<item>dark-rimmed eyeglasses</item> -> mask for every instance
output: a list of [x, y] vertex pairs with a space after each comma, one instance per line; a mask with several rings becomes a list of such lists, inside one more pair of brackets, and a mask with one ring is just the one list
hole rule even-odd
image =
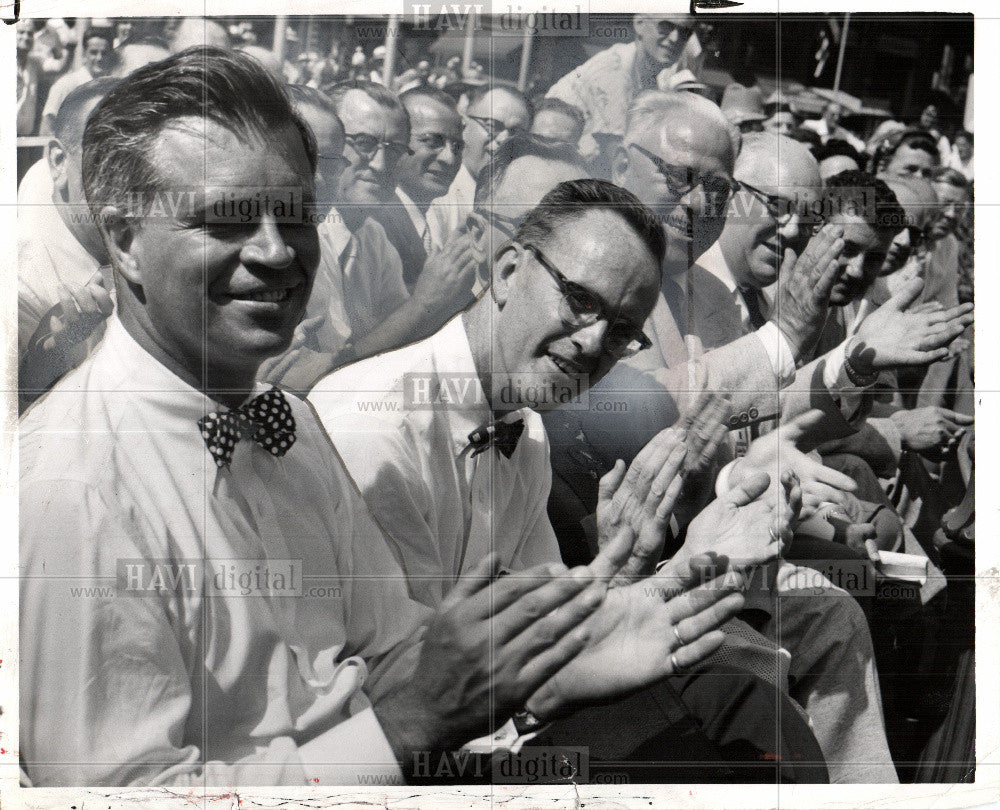
[[442, 133], [432, 132], [416, 136], [416, 140], [428, 150], [434, 152], [442, 152], [446, 146], [450, 144], [453, 154], [458, 155], [462, 154], [465, 147], [464, 139], [449, 137]]
[[562, 296], [559, 305], [559, 315], [564, 324], [577, 328], [582, 328], [593, 324], [602, 319], [608, 320], [609, 325], [604, 337], [603, 348], [610, 355], [618, 359], [634, 355], [652, 345], [651, 341], [639, 328], [624, 320], [611, 321], [606, 311], [605, 305], [597, 295], [569, 279], [552, 265], [537, 246], [526, 243], [523, 248], [532, 254], [538, 263], [546, 270], [556, 283]]
[[485, 117], [475, 116], [467, 113], [466, 116], [475, 122], [486, 131], [491, 141], [495, 139], [505, 132], [506, 132], [512, 137], [526, 133], [523, 127], [515, 126], [506, 126], [501, 120]]
[[475, 209], [475, 213], [479, 214], [485, 218], [508, 239], [513, 239], [525, 216], [515, 217], [507, 216], [496, 211], [492, 207], [486, 208], [480, 207]]
[[686, 167], [678, 166], [668, 163], [654, 153], [631, 141], [625, 148], [633, 148], [648, 159], [655, 165], [657, 172], [663, 176], [672, 194], [678, 198], [682, 198], [696, 188], [701, 187], [714, 203], [728, 202], [738, 187], [737, 183], [728, 176], [714, 173], [702, 172]]
[[782, 226], [788, 223], [795, 212], [795, 204], [778, 195], [771, 195], [742, 181], [736, 181], [739, 187], [763, 204], [768, 214], [778, 225]]
[[386, 157], [391, 163], [397, 161], [404, 155], [413, 154], [408, 144], [394, 141], [383, 141], [367, 133], [353, 133], [345, 135], [345, 140], [362, 160], [371, 161], [380, 149], [384, 149]]

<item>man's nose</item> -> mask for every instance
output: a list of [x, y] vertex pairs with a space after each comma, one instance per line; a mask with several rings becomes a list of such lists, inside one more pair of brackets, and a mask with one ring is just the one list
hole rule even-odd
[[590, 357], [599, 357], [603, 352], [605, 336], [608, 328], [608, 322], [602, 318], [591, 324], [580, 328], [573, 334], [572, 339], [583, 356]]
[[246, 264], [256, 264], [265, 266], [275, 269], [282, 269], [289, 266], [296, 256], [295, 250], [287, 242], [281, 231], [278, 223], [272, 214], [264, 214], [252, 236], [244, 245], [241, 251], [241, 260]]
[[850, 259], [843, 265], [844, 269], [844, 273], [847, 277], [860, 280], [864, 277], [863, 268], [864, 258], [864, 254], [862, 253]]
[[779, 234], [785, 241], [798, 239], [802, 234], [802, 225], [800, 216], [797, 212], [793, 212], [786, 222], [778, 227]]
[[456, 164], [460, 158], [460, 153], [456, 151], [450, 142], [445, 145], [443, 150], [439, 153], [438, 160], [446, 165], [451, 166]]
[[388, 162], [386, 158], [386, 148], [380, 145], [374, 154], [368, 162], [368, 164], [372, 171], [381, 173], [387, 171], [388, 167]]

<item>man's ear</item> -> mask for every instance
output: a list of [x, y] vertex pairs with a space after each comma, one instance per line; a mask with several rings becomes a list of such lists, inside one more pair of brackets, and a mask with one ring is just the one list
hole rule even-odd
[[629, 160], [627, 150], [622, 146], [616, 147], [612, 162], [612, 179], [616, 184], [627, 171], [629, 166]]
[[491, 288], [493, 297], [501, 311], [508, 299], [514, 279], [514, 273], [518, 268], [520, 259], [523, 254], [523, 249], [512, 243], [502, 249], [494, 260], [492, 270], [492, 281]]
[[486, 260], [490, 254], [489, 235], [491, 230], [485, 217], [480, 214], [475, 212], [470, 212], [466, 218], [465, 227], [466, 232], [470, 235], [474, 249], [480, 261]]
[[142, 285], [141, 272], [133, 250], [137, 226], [137, 219], [126, 217], [118, 207], [108, 205], [102, 208], [99, 217], [99, 227], [104, 238], [113, 267], [130, 283], [138, 286]]
[[46, 157], [55, 190], [63, 197], [68, 185], [69, 155], [58, 139], [53, 138], [49, 141], [46, 151]]

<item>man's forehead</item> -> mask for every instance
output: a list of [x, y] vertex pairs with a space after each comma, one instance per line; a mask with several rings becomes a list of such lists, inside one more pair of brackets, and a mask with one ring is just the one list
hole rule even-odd
[[[196, 185], [213, 185], [233, 178], [234, 173], [254, 175], [258, 171], [256, 165], [263, 156], [269, 153], [284, 161], [289, 176], [297, 174], [305, 178], [311, 178], [308, 159], [300, 132], [291, 122], [283, 130], [266, 135], [242, 136], [214, 121], [195, 116], [187, 116], [168, 122], [154, 139], [151, 150], [152, 160], [164, 178], [165, 173]], [[219, 156], [239, 156], [246, 159], [218, 160]]]
[[734, 173], [735, 178], [768, 192], [783, 195], [787, 192], [796, 194], [819, 193], [822, 186], [818, 165], [812, 157], [799, 151], [795, 142], [788, 143], [785, 139], [773, 138], [740, 153]]
[[839, 213], [830, 218], [829, 223], [841, 226], [844, 231], [844, 240], [866, 248], [874, 246], [879, 240], [878, 235], [872, 225], [860, 215], [844, 213]]
[[[546, 159], [538, 156], [530, 155], [515, 159], [511, 162], [499, 186], [493, 190], [492, 204], [521, 208], [525, 212], [536, 206], [547, 193], [560, 183], [565, 181], [579, 179], [583, 173], [581, 169], [568, 163]], [[509, 211], [504, 211], [506, 215], [511, 215]]]
[[449, 132], [461, 126], [461, 117], [457, 111], [432, 98], [420, 96], [407, 103], [406, 108], [410, 117], [411, 129], [415, 132], [419, 130]]
[[567, 278], [584, 285], [602, 295], [608, 303], [614, 304], [646, 297], [647, 292], [659, 289], [659, 271], [649, 250], [638, 235], [621, 216], [604, 209], [595, 209], [557, 224], [547, 239], [544, 249]]
[[507, 115], [523, 115], [526, 111], [523, 101], [507, 89], [502, 87], [489, 91], [477, 102], [470, 106], [469, 112], [474, 115], [481, 115], [487, 117], [501, 118]]
[[388, 128], [406, 128], [406, 119], [402, 111], [388, 108], [369, 96], [363, 91], [359, 89], [349, 89], [343, 98], [339, 110], [339, 116], [348, 131], [353, 131], [353, 125], [362, 126], [378, 125]]

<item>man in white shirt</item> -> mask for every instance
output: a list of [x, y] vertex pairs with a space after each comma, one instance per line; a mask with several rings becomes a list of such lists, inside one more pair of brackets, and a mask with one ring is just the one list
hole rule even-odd
[[[493, 267], [493, 286], [472, 309], [425, 341], [341, 370], [318, 382], [309, 397], [377, 518], [397, 545], [415, 599], [436, 606], [455, 580], [492, 552], [513, 572], [560, 555], [545, 509], [550, 480], [547, 439], [538, 413], [562, 405], [572, 407], [618, 358], [649, 344], [639, 327], [654, 301], [658, 274], [635, 264], [637, 245], [663, 245], [659, 222], [628, 193], [602, 180], [579, 180], [560, 183], [528, 215], [514, 241], [499, 249]], [[655, 516], [640, 519], [643, 551], [627, 569], [637, 577], [657, 560], [672, 503], [680, 489], [679, 472], [684, 451], [673, 434], [658, 437], [626, 475], [624, 465], [602, 481], [602, 504], [598, 507], [597, 526], [602, 552], [591, 565], [601, 566], [613, 539], [612, 505], [646, 497], [635, 481], [657, 479], [656, 491], [667, 494]], [[689, 544], [667, 566], [679, 574], [700, 551], [727, 552], [715, 543], [731, 519], [739, 525], [741, 560], [764, 562], [778, 552], [768, 532], [769, 506], [748, 504], [764, 490], [746, 490], [744, 507], [727, 512], [715, 506], [689, 533]], [[698, 435], [721, 437], [710, 410], [701, 415], [685, 444], [694, 468], [701, 449]], [[685, 686], [704, 690], [705, 681]]]
[[25, 187], [24, 199], [18, 198], [18, 341], [19, 385], [23, 406], [83, 359], [103, 335], [104, 322], [113, 307], [110, 295], [114, 280], [101, 269], [109, 258], [85, 199], [82, 181], [82, 138], [87, 117], [117, 80], [105, 76], [74, 89], [67, 97], [55, 121], [54, 133], [38, 171], [48, 180], [48, 198], [31, 200], [32, 187]]
[[471, 301], [476, 265], [469, 237], [459, 232], [429, 258], [411, 294], [406, 287], [400, 255], [373, 214], [394, 198], [395, 170], [398, 160], [408, 152], [409, 126], [408, 115], [396, 96], [386, 88], [362, 81], [340, 85], [332, 101], [318, 90], [298, 85], [288, 86], [298, 108], [320, 141], [321, 177], [317, 213], [321, 246], [321, 264], [304, 319], [289, 350], [263, 367], [261, 377], [288, 389], [305, 393], [319, 377], [347, 362], [387, 351], [430, 334]]
[[436, 87], [422, 86], [403, 93], [399, 98], [408, 113], [410, 124], [410, 154], [404, 154], [397, 163], [395, 172], [397, 201], [392, 201], [374, 213], [403, 260], [404, 280], [411, 289], [419, 276], [428, 255], [442, 247], [445, 239], [440, 222], [434, 218], [428, 220], [426, 214], [433, 200], [446, 194], [461, 167], [464, 144], [462, 133], [463, 121], [452, 98]]
[[[565, 713], [576, 700], [598, 700], [626, 692], [699, 660], [719, 643], [711, 629], [742, 605], [739, 577], [667, 599], [640, 594], [617, 606], [604, 600], [605, 583], [592, 571], [548, 565], [496, 582], [494, 556], [462, 578], [437, 612], [428, 613], [407, 598], [398, 566], [307, 404], [254, 384], [259, 362], [286, 347], [304, 308], [318, 259], [317, 235], [301, 210], [312, 203], [315, 143], [276, 82], [249, 56], [210, 48], [191, 50], [133, 73], [98, 106], [84, 135], [84, 184], [116, 272], [118, 315], [100, 349], [33, 406], [21, 423], [21, 758], [32, 785], [360, 784], [365, 779], [399, 780], [431, 752], [448, 751], [496, 727], [532, 698], [545, 714]], [[623, 678], [606, 665], [611, 645], [576, 658], [592, 640], [612, 634], [627, 618], [646, 626], [641, 634], [614, 637], [644, 650], [640, 667]], [[151, 213], [168, 199], [179, 203], [162, 217]], [[666, 592], [671, 583], [657, 578], [646, 586]], [[583, 678], [579, 667], [596, 666], [597, 678]]]
[[70, 92], [77, 87], [90, 81], [108, 74], [114, 66], [115, 57], [112, 45], [114, 32], [109, 28], [92, 28], [84, 33], [82, 41], [83, 52], [82, 67], [70, 72], [57, 79], [50, 89], [42, 114], [40, 134], [51, 134], [59, 108]]
[[454, 233], [464, 224], [466, 216], [472, 211], [478, 174], [506, 139], [529, 129], [532, 118], [532, 110], [528, 99], [512, 84], [496, 82], [479, 88], [473, 95], [463, 115], [464, 125], [463, 132], [464, 146], [462, 165], [447, 192], [432, 203], [428, 213], [428, 221], [435, 222], [435, 227], [448, 234]]
[[600, 52], [556, 82], [546, 96], [560, 99], [585, 112], [585, 127], [579, 145], [582, 153], [602, 165], [610, 164], [614, 149], [624, 136], [628, 111], [640, 92], [653, 89], [671, 90], [681, 78], [698, 74], [702, 58], [702, 49], [695, 30], [695, 18], [688, 15], [635, 14], [633, 21], [636, 37], [635, 42], [614, 45]]

